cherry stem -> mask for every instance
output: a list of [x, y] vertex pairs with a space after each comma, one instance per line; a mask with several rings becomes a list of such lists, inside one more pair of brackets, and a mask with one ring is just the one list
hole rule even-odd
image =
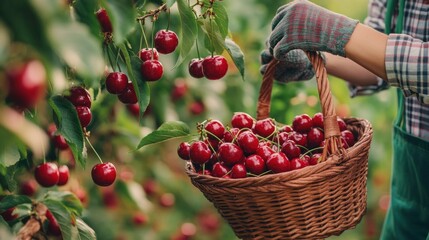
[[170, 10], [168, 7], [167, 12], [168, 18], [167, 22], [167, 26], [166, 30], [168, 31], [170, 26]]
[[153, 17], [152, 21], [156, 21], [160, 12], [162, 11], [166, 11], [168, 9], [166, 3], [164, 3], [158, 8], [154, 10], [149, 11], [148, 13], [140, 17], [137, 17], [137, 21], [143, 21], [148, 17]]
[[[146, 46], [147, 49], [149, 49], [149, 45], [146, 37], [144, 29], [143, 22], [140, 22], [140, 27], [142, 32], [142, 36], [144, 39]], [[140, 49], [142, 48], [141, 45], [142, 45], [140, 42]], [[142, 42], [142, 41], [143, 40], [139, 41]]]
[[88, 137], [86, 135], [85, 138], [88, 144], [94, 152], [99, 160], [101, 164], [102, 162], [103, 164], [103, 162], [97, 151], [95, 149], [91, 143]]
[[196, 44], [195, 42], [196, 48], [198, 59], [201, 59], [201, 55], [200, 54], [198, 41], [196, 38]]

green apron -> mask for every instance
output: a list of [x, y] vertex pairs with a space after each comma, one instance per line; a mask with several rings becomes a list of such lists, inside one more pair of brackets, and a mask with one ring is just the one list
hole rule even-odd
[[[405, 132], [404, 115], [404, 97], [402, 91], [398, 88], [398, 111], [393, 130], [393, 146], [394, 152], [390, 199], [390, 204], [382, 230], [381, 239], [386, 240], [429, 240], [429, 142]], [[393, 10], [396, 5], [395, 0], [388, 2], [388, 8], [386, 16], [386, 30], [390, 29], [390, 23]], [[400, 0], [398, 22], [395, 32], [402, 32], [403, 18], [404, 0]]]

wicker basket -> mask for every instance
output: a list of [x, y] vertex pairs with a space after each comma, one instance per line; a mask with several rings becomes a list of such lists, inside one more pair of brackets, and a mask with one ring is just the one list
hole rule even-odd
[[[319, 55], [315, 53], [307, 54], [316, 70], [319, 95], [325, 120], [324, 130], [327, 142], [323, 152], [325, 156], [324, 161], [312, 166], [289, 172], [239, 179], [226, 179], [197, 174], [193, 169], [191, 162], [187, 163], [186, 172], [190, 178], [193, 185], [199, 189], [208, 200], [212, 202], [218, 211], [229, 224], [240, 239], [321, 239], [334, 235], [338, 235], [348, 229], [355, 227], [360, 221], [366, 210], [367, 191], [366, 187], [369, 149], [372, 136], [372, 127], [367, 120], [355, 118], [348, 118], [344, 119], [350, 129], [357, 137], [357, 143], [344, 151], [338, 141], [339, 131], [334, 111], [330, 89], [324, 64]], [[258, 102], [257, 119], [268, 118], [274, 69], [276, 62], [271, 62], [262, 83]], [[332, 121], [328, 119], [335, 119], [335, 125]]]

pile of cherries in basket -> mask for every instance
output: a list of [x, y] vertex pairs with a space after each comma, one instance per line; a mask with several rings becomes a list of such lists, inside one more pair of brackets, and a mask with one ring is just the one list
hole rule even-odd
[[[271, 118], [256, 120], [247, 113], [238, 112], [233, 115], [230, 126], [225, 126], [218, 120], [207, 120], [198, 125], [199, 139], [192, 141], [180, 143], [177, 150], [179, 157], [184, 160], [189, 160], [197, 173], [222, 178], [242, 178], [291, 171], [319, 163], [325, 142], [323, 126], [323, 113], [316, 113], [313, 117], [303, 114], [295, 116], [291, 125], [281, 125]], [[347, 129], [347, 125], [343, 119], [339, 118], [337, 120], [341, 134], [342, 147], [346, 149], [354, 145], [356, 141], [356, 137], [351, 131]]]

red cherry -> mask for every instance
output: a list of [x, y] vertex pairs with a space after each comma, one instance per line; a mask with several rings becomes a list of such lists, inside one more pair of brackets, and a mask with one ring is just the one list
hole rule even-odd
[[354, 145], [355, 143], [355, 138], [353, 134], [350, 130], [344, 130], [342, 131], [341, 132], [341, 137], [345, 140], [348, 147], [350, 147]]
[[226, 166], [218, 162], [213, 165], [212, 172], [211, 171], [212, 176], [217, 177], [222, 177], [226, 176], [229, 171], [229, 168]]
[[37, 182], [34, 180], [32, 178], [21, 183], [19, 192], [24, 195], [31, 196], [32, 196], [36, 193], [37, 189]]
[[69, 147], [65, 139], [62, 135], [58, 134], [56, 134], [57, 129], [55, 124], [50, 124], [48, 127], [48, 134], [50, 137], [55, 147], [59, 149], [60, 150], [65, 150]]
[[124, 92], [118, 95], [118, 98], [122, 103], [127, 104], [136, 104], [138, 101], [136, 93], [132, 82], [128, 82], [127, 85], [127, 86]]
[[262, 157], [265, 161], [274, 153], [276, 152], [269, 146], [267, 145], [260, 145], [257, 150], [256, 153], [258, 155]]
[[203, 102], [201, 101], [194, 101], [196, 102], [192, 102], [189, 106], [189, 111], [194, 115], [198, 115], [202, 114], [205, 110], [205, 106]]
[[322, 113], [320, 112], [319, 112], [315, 114], [314, 115], [312, 119], [314, 129], [315, 128], [319, 128], [324, 129], [324, 118]]
[[[195, 224], [188, 222], [181, 224], [180, 230], [181, 236], [179, 235], [180, 236], [179, 239], [183, 238], [184, 240], [189, 239], [193, 239], [195, 236], [197, 232], [197, 228], [196, 228]], [[175, 238], [174, 240], [176, 240]]]
[[279, 129], [280, 134], [281, 133], [284, 132], [289, 133], [294, 131], [292, 127], [289, 125], [285, 125], [283, 126]]
[[210, 170], [206, 169], [202, 170], [202, 169], [196, 172], [201, 175], [206, 175], [210, 176], [211, 174]]
[[148, 60], [157, 60], [159, 59], [159, 55], [158, 51], [154, 48], [143, 48], [145, 49], [141, 49], [138, 54], [140, 59], [144, 62]]
[[204, 59], [195, 58], [190, 61], [188, 66], [188, 70], [191, 76], [195, 78], [202, 78], [204, 77], [203, 68], [203, 64], [202, 66], [203, 60]]
[[183, 80], [176, 80], [172, 89], [171, 94], [171, 99], [174, 101], [176, 101], [184, 97], [188, 91], [188, 87], [185, 81]]
[[126, 104], [126, 107], [129, 113], [130, 113], [134, 116], [138, 118], [140, 113], [140, 107], [138, 103], [134, 103], [136, 104]]
[[279, 132], [277, 136], [275, 136], [275, 138], [273, 140], [274, 143], [278, 143], [278, 145], [282, 146], [285, 141], [289, 140], [289, 133], [287, 132]]
[[108, 186], [112, 184], [115, 181], [116, 177], [116, 169], [114, 165], [110, 162], [106, 162], [108, 163], [101, 163], [94, 165], [94, 166], [91, 171], [91, 175], [94, 183], [100, 186]]
[[14, 213], [15, 207], [10, 207], [12, 208], [9, 208], [4, 211], [0, 214], [2, 216], [5, 221], [12, 221], [18, 218], [18, 214]]
[[96, 13], [97, 18], [101, 27], [102, 32], [107, 33], [111, 33], [113, 30], [111, 22], [106, 10], [104, 8], [100, 8]]
[[309, 163], [311, 165], [316, 165], [318, 163], [321, 156], [321, 154], [319, 153], [315, 153], [317, 154], [313, 154], [310, 158]]
[[217, 139], [210, 139], [208, 138], [204, 140], [211, 150], [217, 151], [220, 141]]
[[338, 126], [339, 124], [340, 131], [342, 131], [347, 130], [347, 126], [344, 120], [338, 117], [337, 120]]
[[264, 138], [266, 138], [270, 136], [275, 132], [276, 128], [276, 127], [273, 120], [271, 118], [267, 118], [265, 119], [264, 119], [256, 121], [253, 131], [258, 135]]
[[197, 142], [193, 142], [190, 146], [190, 159], [193, 163], [202, 164], [207, 163], [205, 162], [209, 161], [212, 154], [207, 144], [203, 141], [195, 141]]
[[247, 171], [248, 171], [253, 174], [257, 175], [261, 174], [266, 171], [266, 165], [264, 160], [261, 156], [255, 154], [248, 156], [245, 160], [245, 164]]
[[303, 159], [297, 158], [293, 158], [295, 159], [290, 160], [290, 164], [291, 170], [294, 170], [304, 168], [305, 166], [302, 160]]
[[90, 108], [91, 108], [91, 97], [88, 91], [84, 88], [80, 86], [75, 86], [70, 89], [68, 94], [64, 96], [76, 107], [79, 106], [84, 106]]
[[173, 206], [174, 206], [175, 202], [175, 196], [171, 193], [164, 193], [160, 196], [159, 201], [160, 206], [161, 206], [165, 208], [169, 208]]
[[312, 127], [313, 126], [312, 119], [309, 115], [305, 114], [300, 114], [302, 115], [295, 116], [295, 117], [292, 123], [292, 128], [296, 131], [300, 133], [307, 133]]
[[6, 78], [9, 84], [9, 89], [7, 98], [17, 106], [20, 108], [31, 108], [35, 106], [44, 96], [46, 88], [46, 73], [45, 69], [43, 65], [40, 61], [36, 60], [32, 60], [25, 63], [14, 65], [6, 69]]
[[161, 63], [157, 60], [148, 60], [144, 62], [143, 62], [141, 66], [141, 73], [143, 77], [146, 81], [156, 81], [160, 79], [162, 77], [163, 73], [163, 67]]
[[307, 145], [307, 136], [306, 134], [302, 134], [297, 132], [292, 133], [289, 137], [289, 139], [293, 141], [298, 145], [301, 147], [306, 147]]
[[199, 213], [197, 217], [198, 222], [204, 232], [210, 233], [214, 233], [215, 232], [219, 229], [221, 222], [219, 218], [216, 214], [206, 211]]
[[183, 143], [180, 143], [177, 149], [178, 156], [182, 159], [185, 160], [189, 160], [190, 158], [190, 144], [186, 142], [181, 142]]
[[67, 165], [63, 165], [58, 168], [59, 174], [59, 180], [57, 184], [58, 186], [62, 186], [66, 184], [68, 181], [70, 174], [69, 169]]
[[87, 127], [90, 123], [92, 119], [92, 114], [89, 108], [87, 107], [79, 106], [75, 108], [77, 109], [76, 110], [80, 121], [80, 123], [82, 127]]
[[47, 210], [46, 213], [46, 217], [49, 222], [48, 229], [49, 233], [50, 233], [56, 236], [60, 236], [61, 234], [60, 226], [59, 225], [56, 219], [51, 212], [52, 211]]
[[289, 159], [297, 158], [300, 156], [301, 152], [300, 148], [298, 147], [294, 141], [290, 140], [288, 140], [282, 145], [281, 150]]
[[112, 187], [109, 187], [102, 190], [102, 201], [105, 207], [112, 209], [117, 208], [119, 204], [119, 198], [118, 196]]
[[290, 170], [290, 163], [288, 159], [284, 153], [280, 152], [276, 152], [269, 157], [266, 163], [268, 169], [274, 172], [274, 173], [278, 173], [285, 172]]
[[310, 165], [309, 162], [311, 158], [309, 155], [302, 155], [300, 158], [301, 162], [304, 166], [305, 167]]
[[241, 129], [244, 128], [252, 129], [255, 121], [249, 114], [242, 112], [237, 112], [232, 116], [231, 123], [232, 127], [235, 128]]
[[240, 132], [240, 129], [236, 128], [232, 128], [228, 130], [227, 129], [224, 133], [223, 140], [225, 142], [231, 142], [235, 141], [235, 139]]
[[114, 94], [119, 94], [125, 91], [126, 88], [128, 83], [128, 79], [127, 75], [121, 72], [112, 72], [107, 76], [106, 81], [106, 89], [109, 93]]
[[231, 166], [242, 160], [243, 156], [244, 157], [242, 149], [236, 145], [232, 143], [222, 143], [219, 147], [218, 149], [219, 157], [224, 163]]
[[59, 180], [59, 173], [58, 168], [56, 164], [52, 162], [47, 162], [37, 166], [35, 169], [35, 178], [38, 183], [42, 186], [45, 187], [49, 187], [53, 186], [57, 184]]
[[207, 137], [210, 139], [220, 139], [224, 136], [225, 128], [221, 122], [217, 120], [211, 120], [207, 122], [205, 126], [205, 130], [207, 131]]
[[147, 221], [147, 217], [144, 213], [140, 212], [138, 212], [133, 215], [132, 220], [133, 224], [137, 226], [141, 226], [145, 224]]
[[307, 144], [309, 148], [312, 148], [319, 147], [321, 143], [324, 139], [324, 134], [322, 130], [319, 129], [321, 128], [313, 128], [308, 132], [307, 137]]
[[154, 44], [159, 53], [166, 54], [172, 53], [176, 48], [178, 45], [178, 38], [176, 33], [170, 30], [159, 30], [155, 35]]
[[223, 56], [215, 55], [217, 56], [209, 56], [205, 58], [204, 59], [202, 63], [203, 67], [203, 73], [206, 78], [210, 80], [217, 80], [225, 76], [226, 73], [228, 69], [228, 64], [226, 60]]
[[149, 179], [143, 182], [143, 188], [145, 192], [148, 196], [151, 196], [155, 194], [158, 190], [158, 186], [157, 182], [153, 179]]
[[245, 168], [244, 164], [236, 164], [232, 167], [231, 171], [230, 176], [235, 179], [238, 178], [245, 178], [247, 175], [246, 166]]
[[246, 154], [251, 154], [255, 153], [259, 146], [259, 141], [257, 137], [253, 132], [249, 131], [246, 131], [242, 132], [238, 135], [237, 140], [238, 145], [241, 147]]

